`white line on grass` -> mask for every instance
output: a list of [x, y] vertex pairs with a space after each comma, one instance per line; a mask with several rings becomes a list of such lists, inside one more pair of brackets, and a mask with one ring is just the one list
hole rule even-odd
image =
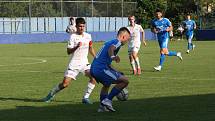
[[[188, 80], [186, 79], [191, 80], [198, 80], [196, 81], [201, 80], [209, 80], [207, 81], [215, 80], [214, 78], [197, 78], [199, 79], [195, 78], [190, 78], [176, 77], [175, 78], [173, 77], [174, 78], [168, 77], [143, 77], [143, 79], [162, 79], [175, 80], [186, 80], [184, 79]], [[128, 75], [127, 77], [133, 77], [129, 75]]]
[[18, 64], [12, 64], [4, 65], [0, 65], [0, 67], [7, 66], [16, 66], [25, 65], [29, 65], [38, 64], [45, 63], [48, 61], [44, 59], [32, 58], [24, 58], [23, 59], [34, 60], [38, 61], [36, 62], [22, 63]]

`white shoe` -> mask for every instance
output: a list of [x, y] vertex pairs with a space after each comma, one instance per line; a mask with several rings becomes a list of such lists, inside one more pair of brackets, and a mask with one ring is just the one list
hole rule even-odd
[[161, 71], [161, 67], [162, 68], [160, 65], [153, 68], [157, 71]]
[[186, 52], [188, 55], [190, 51], [188, 50]]
[[194, 45], [193, 45], [192, 48], [193, 51], [196, 46]]
[[181, 53], [182, 52], [178, 52], [177, 55], [177, 57], [181, 60], [183, 60]]
[[109, 111], [113, 112], [117, 111], [112, 107], [112, 101], [107, 98], [103, 99], [105, 100], [102, 100], [101, 104], [106, 107]]
[[109, 112], [109, 110], [104, 106], [100, 104], [98, 109], [97, 112]]

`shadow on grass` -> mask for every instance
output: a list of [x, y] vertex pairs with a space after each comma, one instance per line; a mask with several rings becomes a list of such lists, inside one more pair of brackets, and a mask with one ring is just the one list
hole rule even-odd
[[[53, 106], [54, 102], [49, 106], [40, 107], [24, 106], [18, 106], [14, 109], [0, 110], [0, 121], [215, 121], [215, 94], [206, 94], [204, 95], [183, 96], [177, 97], [166, 97], [143, 99], [131, 100], [123, 102], [118, 101], [114, 101], [113, 104], [117, 112], [113, 113], [109, 112], [101, 113], [97, 113], [96, 111], [98, 107], [99, 103], [94, 103], [93, 105], [73, 104], [65, 104], [59, 105], [59, 103]], [[19, 100], [25, 100], [23, 99], [16, 99]], [[27, 99], [29, 102], [31, 99]], [[36, 101], [34, 98], [32, 101]]]

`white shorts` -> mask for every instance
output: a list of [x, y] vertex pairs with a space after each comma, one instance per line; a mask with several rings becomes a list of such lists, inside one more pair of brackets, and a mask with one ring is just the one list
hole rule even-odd
[[137, 52], [141, 49], [140, 48], [139, 46], [135, 46], [133, 47], [129, 47], [128, 49], [128, 53], [129, 55], [133, 53], [134, 52], [139, 53]]
[[65, 72], [64, 77], [69, 77], [75, 80], [76, 80], [76, 77], [80, 72], [84, 74], [85, 76], [85, 71], [88, 70], [90, 70], [90, 66], [92, 65], [89, 64], [85, 64], [83, 65], [77, 66], [79, 67], [74, 69], [72, 68], [67, 68], [67, 70]]

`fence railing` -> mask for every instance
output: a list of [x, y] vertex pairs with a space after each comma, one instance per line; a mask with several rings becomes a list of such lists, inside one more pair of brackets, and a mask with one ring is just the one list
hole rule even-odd
[[[67, 27], [69, 23], [69, 17], [33, 17], [30, 19], [26, 17], [22, 17], [18, 18], [0, 18], [0, 34], [12, 34], [31, 33], [60, 33], [65, 32], [65, 30]], [[86, 31], [91, 32], [110, 32], [117, 31], [120, 27], [129, 25], [128, 24], [128, 20], [127, 17], [84, 17], [86, 21]]]

